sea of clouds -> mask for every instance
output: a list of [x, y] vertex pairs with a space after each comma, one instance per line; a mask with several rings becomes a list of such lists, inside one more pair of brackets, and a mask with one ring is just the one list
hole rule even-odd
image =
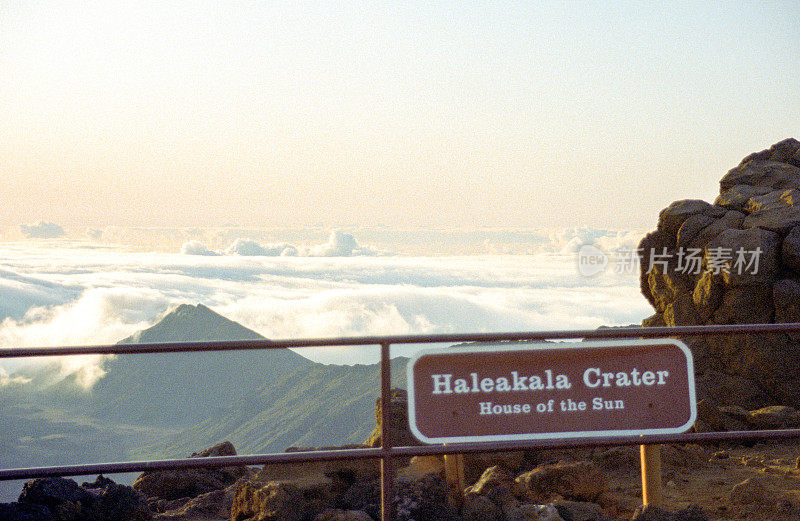
[[[576, 251], [587, 242], [606, 250], [636, 247], [640, 234], [585, 229], [524, 235], [496, 232], [488, 244], [484, 235], [459, 233], [455, 238], [444, 233], [415, 239], [422, 245], [427, 239], [436, 249], [425, 254], [404, 254], [405, 245], [414, 242], [410, 236], [387, 231], [379, 245], [363, 245], [350, 233], [337, 231], [318, 243], [303, 243], [300, 235], [284, 241], [265, 242], [248, 237], [238, 237], [219, 250], [196, 239], [186, 240], [172, 252], [145, 252], [131, 246], [73, 239], [0, 241], [0, 347], [111, 344], [157, 322], [171, 307], [181, 303], [201, 303], [271, 339], [365, 335], [572, 329], [638, 323], [652, 311], [639, 292], [637, 273], [607, 270], [594, 277], [581, 276], [576, 267]], [[301, 354], [325, 363], [371, 363], [377, 361], [377, 352], [343, 348], [303, 350]], [[72, 358], [59, 361], [61, 374], [77, 373], [87, 387], [103, 375], [101, 357]], [[1, 361], [0, 387], [25, 383], [12, 375], [20, 360]], [[448, 254], [443, 245], [454, 243], [451, 252], [474, 248], [476, 239], [488, 254]], [[526, 240], [537, 253], [516, 254], [496, 253], [523, 246]], [[398, 354], [408, 354], [408, 349], [397, 349]]]
[[359, 245], [353, 236], [340, 230], [334, 230], [330, 235], [326, 243], [304, 248], [284, 242], [262, 244], [256, 240], [247, 238], [236, 238], [222, 253], [211, 249], [199, 240], [191, 240], [184, 243], [181, 248], [181, 252], [185, 255], [216, 256], [223, 255], [256, 256], [285, 256], [294, 257], [298, 256], [313, 257], [340, 257], [380, 255], [386, 253], [367, 247]]

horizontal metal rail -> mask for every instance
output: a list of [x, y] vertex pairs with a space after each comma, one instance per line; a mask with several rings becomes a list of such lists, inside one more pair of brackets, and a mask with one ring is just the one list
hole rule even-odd
[[800, 438], [800, 429], [765, 430], [636, 436], [577, 438], [492, 442], [453, 443], [447, 445], [405, 446], [393, 447], [387, 420], [390, 416], [390, 346], [397, 344], [418, 344], [476, 342], [499, 342], [586, 339], [688, 337], [702, 335], [744, 334], [752, 333], [769, 334], [800, 332], [800, 323], [780, 323], [776, 324], [748, 324], [643, 328], [639, 327], [620, 327], [585, 330], [564, 330], [500, 333], [476, 333], [347, 337], [283, 340], [256, 340], [201, 342], [181, 342], [84, 346], [9, 348], [0, 349], [0, 358], [59, 356], [98, 354], [110, 355], [300, 348], [312, 347], [363, 346], [380, 347], [381, 382], [380, 387], [382, 435], [380, 448], [364, 448], [333, 450], [316, 450], [266, 454], [68, 465], [30, 468], [0, 469], [0, 481], [31, 478], [164, 470], [186, 468], [239, 466], [339, 460], [374, 459], [381, 461], [381, 510], [384, 521], [392, 520], [391, 502], [393, 495], [393, 459], [400, 457], [462, 453], [474, 453], [532, 449], [732, 441], [784, 438]]
[[[247, 455], [209, 457], [87, 464], [9, 469], [0, 470], [0, 480], [14, 480], [32, 478], [152, 471], [192, 468], [217, 468], [221, 467], [301, 463], [312, 461], [325, 461], [379, 459], [385, 454], [381, 448], [357, 448], [336, 450], [317, 450]], [[392, 447], [391, 454], [395, 457], [407, 457], [458, 453], [463, 454], [499, 452], [536, 449], [548, 449], [634, 445], [647, 445], [731, 441], [753, 441], [767, 439], [788, 439], [800, 438], [800, 429], [781, 429], [776, 430], [714, 432], [620, 437], [574, 438], [497, 442], [451, 443], [446, 445], [398, 446]]]
[[285, 340], [253, 340], [198, 342], [175, 342], [144, 344], [122, 344], [83, 346], [8, 348], [0, 349], [0, 358], [104, 354], [121, 354], [218, 351], [355, 346], [365, 345], [442, 343], [455, 342], [530, 341], [580, 339], [641, 338], [756, 333], [781, 333], [800, 332], [800, 323], [771, 323], [767, 324], [748, 324], [662, 327], [619, 327], [583, 330], [562, 330], [498, 333], [474, 333], [340, 337]]

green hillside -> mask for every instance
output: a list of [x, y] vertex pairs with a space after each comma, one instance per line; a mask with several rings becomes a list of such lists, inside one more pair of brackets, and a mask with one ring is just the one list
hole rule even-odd
[[[33, 366], [23, 371], [34, 383], [4, 391], [4, 407], [0, 408], [0, 421], [6, 426], [2, 441], [7, 450], [0, 457], [0, 467], [35, 466], [98, 461], [182, 457], [228, 438], [241, 453], [283, 452], [289, 446], [331, 446], [364, 442], [374, 427], [374, 405], [379, 392], [379, 364], [350, 366], [317, 364], [289, 350], [259, 350], [130, 355], [121, 355], [105, 360], [105, 374], [87, 394], [72, 381], [53, 379], [54, 366]], [[181, 305], [175, 308], [154, 325], [119, 343], [143, 343], [264, 339], [259, 334], [218, 314], [204, 305]], [[405, 358], [393, 359], [393, 386], [405, 386]]]

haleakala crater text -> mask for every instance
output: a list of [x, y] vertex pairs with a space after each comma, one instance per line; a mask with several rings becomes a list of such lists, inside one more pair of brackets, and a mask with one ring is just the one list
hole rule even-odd
[[[450, 394], [518, 392], [553, 390], [570, 390], [574, 385], [567, 374], [555, 373], [550, 369], [545, 369], [541, 374], [521, 375], [519, 371], [511, 371], [508, 376], [491, 377], [472, 372], [466, 377], [456, 377], [449, 373], [432, 375], [432, 395]], [[639, 370], [636, 366], [626, 371], [606, 371], [599, 367], [590, 367], [583, 370], [581, 382], [586, 388], [633, 387], [666, 385], [669, 374], [669, 370]]]

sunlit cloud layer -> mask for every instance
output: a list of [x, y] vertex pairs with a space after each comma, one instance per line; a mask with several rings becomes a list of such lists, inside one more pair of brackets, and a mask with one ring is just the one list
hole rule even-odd
[[[4, 347], [102, 344], [113, 343], [156, 322], [170, 307], [180, 303], [201, 303], [269, 338], [297, 338], [364, 335], [567, 329], [638, 323], [652, 311], [639, 292], [636, 274], [615, 274], [609, 271], [589, 279], [578, 274], [574, 253], [545, 253], [534, 255], [430, 256], [371, 255], [306, 257], [227, 255], [186, 255], [179, 253], [136, 253], [120, 247], [102, 247], [64, 242], [0, 243], [0, 344]], [[360, 363], [376, 361], [377, 352], [348, 349], [303, 350], [305, 356], [328, 363]], [[63, 361], [61, 374], [77, 372], [88, 386], [102, 375], [102, 359], [97, 357]], [[6, 361], [5, 383], [20, 361]], [[342, 245], [333, 241], [324, 247], [333, 248]]]
[[[299, 256], [332, 257], [368, 256], [380, 254], [379, 252], [368, 247], [361, 246], [352, 235], [339, 230], [331, 232], [327, 242], [308, 248], [299, 248], [286, 242], [262, 244], [255, 240], [244, 238], [237, 238], [229, 247], [224, 250], [224, 255], [255, 256]], [[181, 248], [182, 253], [192, 255], [214, 256], [220, 254], [208, 248], [199, 241], [193, 240], [183, 244]]]

